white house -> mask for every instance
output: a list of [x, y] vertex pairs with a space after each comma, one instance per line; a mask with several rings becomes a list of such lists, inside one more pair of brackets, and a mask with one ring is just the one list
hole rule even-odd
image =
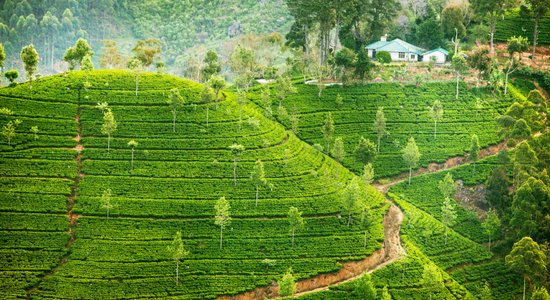
[[448, 55], [449, 54], [447, 50], [441, 48], [437, 48], [426, 52], [422, 55], [422, 61], [427, 62], [433, 61], [438, 64], [442, 64], [446, 62]]
[[[445, 63], [448, 53], [445, 49], [439, 48], [428, 51], [425, 49], [415, 46], [397, 38], [391, 41], [387, 41], [387, 35], [383, 35], [379, 41], [370, 44], [366, 46], [369, 58], [375, 58], [377, 52], [384, 51], [390, 53], [392, 61], [403, 61], [407, 62], [424, 61], [430, 62], [430, 57], [436, 57], [436, 63]], [[428, 56], [425, 60], [424, 56]]]

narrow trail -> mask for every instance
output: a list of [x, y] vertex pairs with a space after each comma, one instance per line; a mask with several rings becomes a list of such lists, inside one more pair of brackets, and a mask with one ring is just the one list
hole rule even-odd
[[[400, 231], [400, 226], [403, 219], [403, 214], [397, 206], [391, 205], [387, 213], [384, 217], [384, 234], [385, 238], [383, 247], [364, 259], [359, 261], [347, 262], [342, 264], [342, 268], [338, 272], [327, 274], [322, 274], [303, 280], [296, 282], [296, 291], [295, 296], [299, 296], [320, 291], [329, 289], [330, 287], [354, 280], [366, 272], [372, 272], [401, 258], [405, 252], [401, 244], [399, 235]], [[259, 300], [267, 298], [278, 298], [278, 287], [275, 283], [269, 286], [259, 287], [251, 291], [232, 296], [223, 296], [217, 298], [220, 300]]]
[[56, 265], [51, 269], [42, 274], [36, 283], [26, 289], [27, 299], [31, 299], [33, 294], [37, 291], [40, 284], [48, 279], [52, 276], [67, 262], [71, 252], [71, 248], [75, 241], [75, 229], [77, 225], [77, 220], [80, 215], [73, 213], [73, 210], [81, 180], [84, 175], [82, 172], [82, 153], [83, 147], [81, 143], [81, 129], [80, 116], [81, 112], [80, 97], [80, 93], [79, 91], [77, 110], [75, 118], [75, 122], [77, 125], [77, 132], [74, 139], [77, 143], [75, 147], [70, 150], [76, 151], [75, 161], [76, 165], [76, 175], [70, 188], [70, 193], [67, 199], [66, 207], [67, 206], [66, 214], [68, 221], [68, 230], [69, 238], [64, 247], [65, 252]]
[[[413, 171], [411, 178], [417, 176], [451, 169], [458, 166], [468, 163], [468, 158], [464, 156], [456, 156], [448, 159], [442, 163], [431, 163], [426, 167], [419, 168]], [[372, 185], [380, 192], [384, 194], [388, 192], [389, 188], [395, 185], [404, 181], [408, 180], [409, 173], [407, 171], [396, 176], [382, 179], [383, 183], [382, 184], [379, 180]], [[502, 149], [506, 148], [506, 142], [501, 142], [501, 143], [494, 145], [481, 149], [479, 155], [479, 159], [498, 154]]]

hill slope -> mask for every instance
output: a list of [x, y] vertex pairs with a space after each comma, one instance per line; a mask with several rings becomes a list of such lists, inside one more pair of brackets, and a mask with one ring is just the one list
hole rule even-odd
[[[369, 204], [374, 212], [366, 249], [363, 247], [363, 232], [356, 224], [349, 228], [341, 214], [339, 195], [343, 187], [355, 175], [284, 130], [282, 126], [265, 118], [251, 105], [239, 106], [229, 91], [217, 112], [212, 104], [209, 110], [209, 127], [205, 123], [206, 107], [199, 99], [200, 85], [173, 77], [148, 73], [141, 76], [139, 95], [135, 97], [133, 75], [124, 71], [95, 71], [90, 74], [90, 88], [82, 88], [86, 75], [81, 72], [44, 78], [33, 84], [32, 91], [27, 84], [0, 89], [1, 104], [14, 112], [13, 116], [3, 116], [3, 123], [16, 118], [23, 120], [11, 145], [1, 144], [0, 151], [2, 181], [0, 206], [1, 240], [0, 259], [3, 297], [26, 296], [69, 298], [107, 298], [158, 297], [211, 298], [224, 294], [233, 294], [271, 283], [290, 267], [300, 279], [339, 269], [339, 261], [363, 258], [378, 249], [382, 240], [382, 216], [387, 208], [382, 195], [372, 190]], [[224, 232], [224, 248], [219, 250], [219, 228], [214, 223], [214, 202], [223, 195], [230, 201], [233, 222]], [[185, 246], [190, 252], [180, 266], [180, 286], [175, 286], [175, 262], [167, 249], [177, 231], [181, 231]], [[101, 132], [102, 114], [94, 105], [107, 100], [119, 124], [107, 152], [107, 137]], [[259, 205], [255, 208], [255, 188], [248, 178], [257, 159], [264, 161], [267, 180], [271, 187], [260, 187]], [[303, 212], [306, 222], [305, 230], [297, 232], [295, 247], [291, 247], [287, 211], [293, 205]], [[169, 88], [179, 88], [188, 103], [177, 113], [176, 133], [172, 133], [172, 113], [166, 102]], [[233, 185], [233, 157], [228, 147], [234, 143], [241, 143], [247, 150], [238, 158], [237, 185]], [[109, 218], [101, 197], [108, 188], [112, 194]], [[140, 143], [135, 150], [134, 170], [130, 164], [131, 150], [127, 144], [132, 138]], [[31, 125], [40, 127], [37, 139], [30, 132]], [[335, 181], [336, 167], [340, 173]]]

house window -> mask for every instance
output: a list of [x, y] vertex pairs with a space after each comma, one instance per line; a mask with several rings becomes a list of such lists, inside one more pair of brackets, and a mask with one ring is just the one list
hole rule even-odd
[[404, 59], [405, 57], [405, 53], [403, 52], [399, 52], [399, 57], [400, 59]]
[[415, 54], [411, 54], [411, 59], [414, 60], [416, 59], [416, 55]]

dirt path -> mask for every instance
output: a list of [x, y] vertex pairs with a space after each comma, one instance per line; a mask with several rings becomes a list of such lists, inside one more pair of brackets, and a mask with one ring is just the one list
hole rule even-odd
[[[468, 158], [464, 156], [459, 156], [455, 157], [451, 157], [442, 163], [430, 163], [428, 167], [424, 167], [417, 169], [412, 173], [412, 177], [418, 176], [424, 174], [432, 173], [450, 169], [467, 163], [468, 162]], [[388, 178], [383, 179], [383, 184], [379, 181], [374, 183], [373, 186], [379, 191], [384, 194], [388, 192], [389, 188], [408, 179], [409, 174], [407, 171], [396, 176]], [[507, 146], [505, 142], [501, 142], [501, 143], [494, 145], [488, 147], [480, 150], [479, 159], [489, 156], [495, 155]]]
[[68, 195], [66, 204], [67, 208], [66, 214], [68, 221], [68, 232], [70, 237], [64, 246], [65, 250], [65, 254], [60, 259], [55, 266], [41, 275], [39, 280], [34, 284], [26, 288], [26, 298], [31, 299], [33, 295], [38, 289], [39, 285], [43, 282], [47, 280], [52, 276], [68, 261], [71, 249], [75, 241], [75, 229], [78, 225], [77, 220], [80, 215], [73, 213], [74, 205], [77, 197], [77, 193], [81, 180], [84, 175], [81, 170], [82, 168], [82, 153], [83, 147], [81, 141], [81, 129], [80, 116], [81, 112], [80, 99], [79, 95], [77, 110], [75, 118], [75, 121], [77, 125], [77, 132], [74, 139], [77, 143], [75, 147], [70, 150], [76, 151], [75, 161], [76, 165], [76, 175], [70, 188], [70, 194]]
[[[342, 267], [338, 272], [327, 274], [321, 274], [311, 278], [296, 282], [296, 296], [302, 295], [329, 289], [329, 287], [337, 285], [353, 280], [362, 275], [366, 271], [371, 272], [395, 261], [401, 258], [405, 252], [401, 244], [399, 235], [401, 223], [403, 219], [403, 214], [397, 206], [391, 205], [387, 213], [384, 217], [384, 234], [385, 238], [383, 247], [364, 259], [363, 260], [343, 263]], [[267, 298], [278, 298], [278, 288], [275, 283], [270, 286], [260, 287], [244, 293], [233, 296], [222, 296], [217, 299], [230, 300], [259, 300]]]

